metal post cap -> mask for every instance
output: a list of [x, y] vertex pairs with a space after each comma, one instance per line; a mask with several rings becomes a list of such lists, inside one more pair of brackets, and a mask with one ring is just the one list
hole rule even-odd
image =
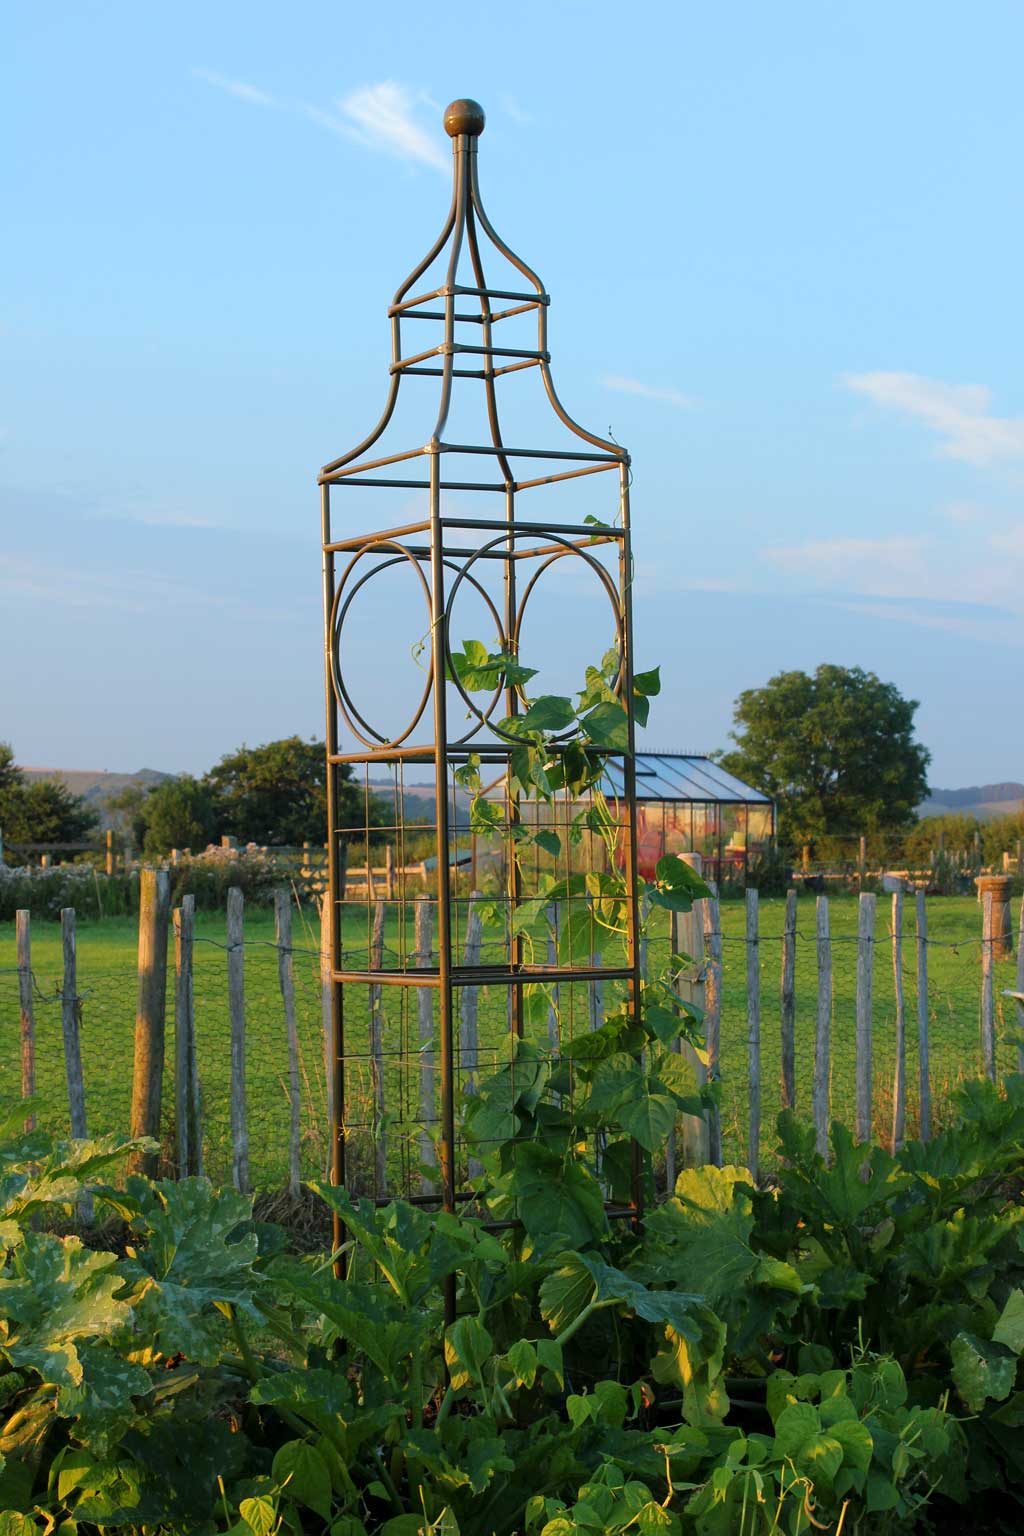
[[483, 109], [475, 100], [464, 98], [452, 102], [446, 109], [444, 115], [444, 126], [447, 133], [454, 138], [463, 134], [476, 137], [482, 133], [485, 125], [485, 114]]

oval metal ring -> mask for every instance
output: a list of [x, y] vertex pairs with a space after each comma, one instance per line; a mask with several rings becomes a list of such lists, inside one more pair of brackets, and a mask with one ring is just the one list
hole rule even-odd
[[[427, 670], [423, 692], [412, 720], [402, 733], [390, 738], [379, 732], [367, 721], [354, 704], [343, 679], [340, 663], [341, 636], [345, 620], [351, 604], [359, 590], [380, 573], [405, 561], [413, 566], [423, 591], [429, 628], [431, 607], [430, 592], [418, 559], [395, 540], [381, 539], [368, 544], [356, 552], [348, 564], [336, 589], [330, 619], [331, 650], [330, 669], [332, 685], [342, 714], [349, 728], [360, 743], [370, 749], [396, 747], [407, 739], [421, 719], [429, 699], [433, 680], [432, 658]], [[360, 577], [346, 596], [345, 587], [356, 565], [366, 556], [387, 551], [395, 551], [391, 558], [373, 567]]]

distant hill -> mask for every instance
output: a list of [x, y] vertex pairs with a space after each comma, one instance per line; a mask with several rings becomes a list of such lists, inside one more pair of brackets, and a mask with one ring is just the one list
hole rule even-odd
[[923, 817], [951, 814], [959, 814], [986, 820], [1019, 812], [1024, 804], [1024, 783], [1008, 781], [999, 783], [954, 789], [932, 789], [928, 799], [918, 807], [918, 814]]
[[163, 772], [145, 768], [128, 774], [95, 770], [73, 770], [33, 767], [27, 767], [22, 770], [27, 781], [60, 778], [72, 793], [81, 796], [99, 813], [101, 829], [105, 830], [112, 822], [106, 807], [107, 801], [126, 787], [133, 785], [148, 789], [173, 776]]

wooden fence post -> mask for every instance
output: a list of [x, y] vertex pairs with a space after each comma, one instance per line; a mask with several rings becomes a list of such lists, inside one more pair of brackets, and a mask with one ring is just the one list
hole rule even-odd
[[74, 907], [61, 910], [61, 925], [63, 960], [62, 1005], [61, 1009], [71, 1136], [77, 1139], [86, 1139], [87, 1133], [85, 1094], [80, 1043], [80, 1023], [77, 984], [76, 916]]
[[859, 898], [856, 985], [856, 1136], [862, 1142], [869, 1141], [872, 1129], [872, 1014], [874, 935], [876, 898], [873, 893], [862, 892]]
[[997, 936], [993, 930], [993, 899], [991, 891], [986, 890], [983, 895], [983, 926], [981, 956], [982, 972], [981, 1023], [983, 1070], [990, 1081], [996, 1081], [996, 1067], [993, 968], [993, 951]]
[[299, 1198], [301, 1183], [300, 1141], [301, 1133], [301, 1103], [298, 1040], [296, 1017], [290, 891], [279, 890], [274, 893], [275, 925], [275, 940], [278, 952], [279, 982], [285, 1019], [288, 1056], [289, 1118], [289, 1195], [293, 1201]]
[[[722, 945], [718, 896], [714, 881], [707, 880], [712, 895], [703, 901], [704, 934], [708, 957], [705, 981], [705, 1043], [708, 1060], [707, 1073], [710, 1082], [720, 1081], [720, 1033], [722, 977]], [[718, 1104], [711, 1106], [708, 1114], [709, 1160], [712, 1165], [722, 1167], [721, 1113]]]
[[[131, 1113], [131, 1136], [160, 1140], [162, 1087], [165, 1055], [166, 976], [170, 894], [169, 874], [164, 870], [143, 869], [140, 874], [140, 892], [138, 958], [138, 995], [134, 1043], [134, 1068]], [[159, 1151], [132, 1154], [132, 1169], [155, 1178], [159, 1165]]]
[[[592, 1032], [599, 1029], [603, 1022], [603, 984], [597, 980], [592, 980], [588, 986], [588, 1003], [589, 1027]], [[590, 968], [596, 970], [600, 968], [602, 963], [602, 951], [594, 947], [594, 923], [592, 917], [590, 926], [591, 938], [591, 948], [589, 960]], [[592, 897], [587, 896], [587, 906], [592, 909], [593, 905]]]
[[230, 1119], [232, 1139], [232, 1175], [235, 1188], [244, 1195], [250, 1192], [246, 1083], [246, 1026], [244, 984], [244, 898], [240, 887], [230, 887], [227, 894], [226, 913], [226, 936], [230, 1029]]
[[395, 896], [395, 870], [393, 845], [389, 843], [385, 849], [385, 893], [388, 900], [393, 900]]
[[105, 835], [105, 872], [108, 877], [113, 875], [114, 871], [114, 848], [113, 844], [114, 834], [112, 828], [108, 828]]
[[[704, 1010], [705, 1006], [705, 990], [703, 956], [703, 901], [696, 901], [689, 913], [671, 912], [671, 954], [688, 956], [691, 964], [685, 973], [681, 972], [676, 981], [676, 990], [682, 999]], [[710, 1161], [710, 1135], [708, 1119], [703, 1115], [683, 1115], [681, 1119], [682, 1162], [685, 1167], [703, 1166]], [[674, 1045], [693, 1068], [696, 1090], [700, 1092], [707, 1080], [707, 1069], [690, 1042], [676, 1039]], [[676, 1179], [677, 1136], [674, 1129], [670, 1134], [666, 1149], [666, 1185], [669, 1195], [674, 1190]], [[700, 855], [690, 855], [699, 862], [694, 866], [700, 875]]]
[[[1016, 991], [1024, 995], [1024, 895], [1022, 897], [1019, 920], [1016, 978]], [[1016, 1001], [1016, 1017], [1019, 1038], [1017, 1048], [1017, 1071], [1024, 1074], [1024, 1002]], [[1018, 871], [1024, 877], [1024, 865], [1021, 861], [1021, 844], [1018, 840]]]
[[817, 1152], [827, 1159], [829, 1154], [831, 1053], [830, 1048], [832, 997], [832, 955], [828, 897], [820, 894], [816, 901], [817, 997], [812, 1113], [815, 1127]]
[[[386, 1193], [387, 1177], [387, 1147], [385, 1123], [385, 1081], [383, 1035], [384, 1022], [383, 989], [379, 983], [369, 988], [369, 1010], [371, 1069], [374, 1109], [375, 1194], [381, 1196]], [[369, 968], [373, 971], [383, 970], [386, 905], [381, 898], [375, 901], [369, 960]]]
[[[417, 1014], [420, 1074], [420, 1162], [432, 1166], [436, 1165], [436, 1148], [428, 1129], [436, 1120], [435, 1093], [435, 1068], [433, 1026], [433, 1006], [434, 988], [423, 986], [417, 989]], [[415, 900], [415, 927], [416, 965], [421, 968], [430, 968], [432, 964], [432, 925], [433, 909], [431, 899], [424, 894]], [[433, 1184], [425, 1178], [422, 1183], [422, 1193], [433, 1193]]]
[[[16, 938], [20, 1012], [21, 1079], [21, 1095], [23, 1099], [31, 1098], [35, 1093], [36, 1074], [35, 1069], [35, 1027], [33, 1001], [33, 977], [31, 961], [30, 910], [20, 908], [16, 913]], [[31, 1115], [26, 1119], [25, 1130], [30, 1133], [35, 1127], [35, 1116]]]
[[759, 911], [759, 895], [756, 889], [749, 887], [746, 891], [746, 958], [748, 1037], [748, 1164], [753, 1180], [757, 1180], [759, 1169], [761, 1080]]
[[327, 1116], [327, 1144], [325, 1177], [330, 1179], [333, 1163], [332, 1128], [334, 1121], [334, 1064], [332, 1050], [332, 1011], [333, 989], [331, 955], [332, 931], [332, 905], [329, 885], [322, 894], [320, 908], [321, 923], [320, 932], [320, 972], [325, 1085], [325, 1097]]
[[175, 1097], [177, 1172], [179, 1178], [202, 1174], [202, 1143], [195, 1033], [193, 960], [194, 948], [194, 895], [185, 895], [179, 908], [173, 909], [173, 924], [175, 960]]
[[894, 1155], [903, 1147], [905, 1128], [906, 1095], [905, 1008], [902, 960], [903, 920], [903, 887], [892, 892], [892, 957], [896, 1014], [895, 1023], [895, 1059], [893, 1093], [892, 1151]]
[[781, 993], [781, 1107], [793, 1109], [796, 1103], [795, 1072], [795, 966], [797, 915], [797, 890], [788, 889], [786, 899], [782, 952]]
[[915, 895], [917, 967], [917, 994], [920, 1126], [919, 1133], [921, 1141], [929, 1141], [931, 1134], [931, 1097], [929, 1043], [928, 954], [926, 894], [922, 888]]
[[866, 842], [866, 837], [862, 834], [859, 839], [858, 858], [858, 873], [859, 889], [863, 890], [866, 880], [867, 863]]

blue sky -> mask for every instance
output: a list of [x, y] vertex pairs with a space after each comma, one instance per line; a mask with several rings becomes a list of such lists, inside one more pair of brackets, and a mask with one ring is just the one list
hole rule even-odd
[[734, 696], [782, 668], [859, 663], [917, 697], [935, 785], [1024, 777], [1024, 378], [1020, 369], [1024, 13], [1017, 4], [701, 4], [480, 6], [470, 26], [437, 6], [80, 3], [12, 7], [5, 19], [3, 198], [8, 232], [0, 248], [0, 608], [4, 648], [0, 733], [29, 765], [200, 770], [240, 742], [322, 730], [317, 468], [368, 432], [385, 397], [390, 294], [435, 236], [447, 207], [449, 147], [439, 116], [449, 98], [470, 93], [488, 109], [480, 160], [485, 201], [498, 229], [540, 271], [553, 298], [550, 334], [558, 389], [572, 413], [633, 452], [638, 652], [643, 665], [661, 662], [667, 687], [649, 732], [653, 744], [697, 750], [725, 743]]

